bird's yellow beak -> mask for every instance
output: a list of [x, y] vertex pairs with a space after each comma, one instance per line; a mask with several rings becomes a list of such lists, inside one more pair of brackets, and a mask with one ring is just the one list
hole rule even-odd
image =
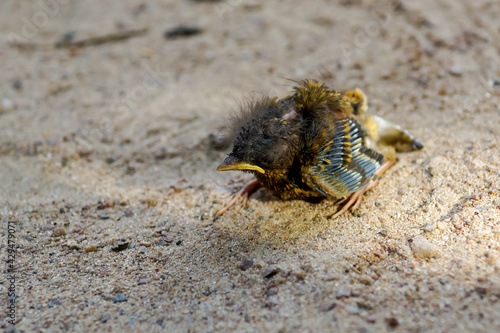
[[265, 174], [265, 170], [258, 166], [251, 164], [237, 161], [234, 157], [230, 156], [229, 156], [218, 166], [217, 171], [238, 170], [256, 171], [260, 173]]

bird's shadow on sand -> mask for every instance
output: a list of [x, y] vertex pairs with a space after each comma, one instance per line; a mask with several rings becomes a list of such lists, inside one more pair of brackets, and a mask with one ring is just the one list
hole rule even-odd
[[283, 200], [276, 196], [269, 190], [265, 188], [261, 188], [249, 197], [246, 208], [239, 202], [215, 221], [221, 230], [227, 232], [227, 237], [237, 236], [252, 242], [261, 241], [279, 246], [299, 243], [308, 244], [315, 241], [314, 239], [331, 230], [333, 225], [340, 226], [347, 224], [353, 218], [353, 213], [348, 212], [341, 218], [332, 219], [331, 217], [337, 212], [336, 202], [332, 202], [325, 199], [313, 201], [295, 200]]

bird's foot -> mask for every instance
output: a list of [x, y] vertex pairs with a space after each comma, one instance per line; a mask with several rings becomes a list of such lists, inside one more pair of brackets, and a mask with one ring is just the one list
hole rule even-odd
[[394, 160], [386, 160], [379, 168], [372, 177], [369, 181], [368, 185], [361, 189], [353, 193], [345, 200], [343, 205], [340, 210], [337, 211], [331, 218], [335, 218], [345, 213], [350, 209], [354, 210], [358, 208], [362, 201], [363, 196], [365, 192], [370, 190], [374, 188], [378, 184], [379, 180], [382, 176], [395, 162]]
[[238, 200], [243, 199], [243, 205], [246, 206], [248, 201], [248, 197], [253, 193], [261, 186], [257, 179], [254, 179], [246, 184], [238, 193], [234, 194], [229, 202], [220, 210], [216, 213], [215, 219], [219, 218], [221, 216], [237, 203]]

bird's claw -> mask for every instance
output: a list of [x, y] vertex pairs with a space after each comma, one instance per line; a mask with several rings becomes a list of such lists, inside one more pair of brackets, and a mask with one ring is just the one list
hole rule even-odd
[[374, 188], [378, 184], [379, 180], [382, 176], [396, 161], [390, 160], [386, 160], [379, 168], [371, 179], [369, 184], [363, 188], [353, 193], [345, 200], [343, 205], [340, 210], [337, 211], [331, 218], [335, 218], [343, 214], [349, 210], [349, 209], [353, 210], [357, 209], [360, 205], [362, 201], [364, 193]]
[[226, 212], [233, 206], [237, 203], [238, 200], [243, 199], [242, 203], [244, 207], [247, 207], [248, 203], [248, 199], [251, 194], [256, 191], [257, 188], [261, 186], [257, 179], [254, 179], [246, 184], [238, 193], [234, 194], [228, 204], [225, 205], [222, 209], [217, 212], [215, 217], [216, 219], [223, 215]]

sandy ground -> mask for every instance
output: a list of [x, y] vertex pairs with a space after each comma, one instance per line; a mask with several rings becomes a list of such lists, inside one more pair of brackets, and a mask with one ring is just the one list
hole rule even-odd
[[[500, 332], [500, 81], [500, 22], [500, 4], [495, 1], [404, 1], [399, 4], [362, 0], [324, 1], [107, 1], [52, 1], [48, 7], [39, 1], [11, 1], [0, 3], [0, 191], [2, 274], [0, 285], [3, 311], [7, 312], [9, 280], [7, 251], [8, 221], [15, 227], [15, 328], [2, 316], [0, 326], [8, 332], [110, 331], [175, 332], [384, 332]], [[214, 170], [230, 149], [222, 149], [213, 135], [222, 129], [228, 110], [255, 91], [282, 96], [290, 90], [290, 79], [322, 78], [322, 73], [336, 89], [362, 88], [369, 97], [370, 111], [402, 125], [425, 143], [424, 151], [403, 155], [357, 210], [331, 221], [332, 205], [279, 200], [262, 188], [252, 197], [248, 208], [236, 207], [214, 223], [214, 214], [251, 176], [240, 173], [218, 173]], [[145, 27], [148, 32], [124, 41], [93, 46], [54, 48], [55, 43], [74, 34], [74, 41]], [[182, 24], [201, 28], [201, 34], [166, 40], [164, 32]]]

